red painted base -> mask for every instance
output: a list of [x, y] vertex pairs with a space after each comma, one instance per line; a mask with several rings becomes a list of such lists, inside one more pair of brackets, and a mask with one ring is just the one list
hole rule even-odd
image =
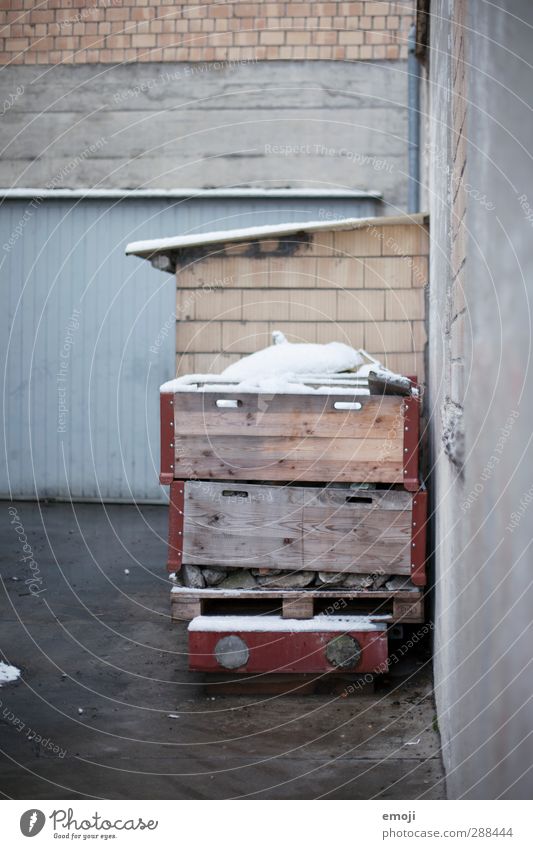
[[[300, 633], [241, 630], [224, 631], [196, 631], [189, 631], [189, 667], [191, 671], [250, 673], [302, 673], [353, 672], [359, 673], [386, 672], [388, 667], [388, 648], [386, 631], [370, 631], [308, 632]], [[334, 638], [348, 634], [356, 640], [361, 650], [359, 661], [353, 666], [340, 666], [330, 662], [326, 654], [327, 647]], [[243, 665], [230, 669], [221, 665], [216, 655], [221, 639], [236, 635], [246, 646], [249, 656]]]

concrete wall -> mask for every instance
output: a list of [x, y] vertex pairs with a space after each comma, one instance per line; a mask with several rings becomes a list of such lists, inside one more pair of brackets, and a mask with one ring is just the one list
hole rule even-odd
[[435, 667], [437, 704], [449, 795], [454, 798], [530, 798], [533, 790], [531, 720], [531, 606], [531, 518], [527, 512], [533, 500], [531, 430], [533, 391], [528, 375], [531, 337], [531, 298], [533, 294], [533, 171], [528, 147], [533, 132], [531, 78], [526, 61], [530, 51], [533, 8], [524, 0], [513, 4], [512, 15], [505, 10], [507, 3], [431, 2], [431, 46], [429, 58], [429, 195], [431, 214], [431, 243], [429, 317], [429, 400], [433, 453], [432, 487], [435, 515], [436, 554]]
[[424, 288], [427, 282], [428, 232], [423, 222], [393, 224], [371, 224], [355, 230], [328, 231], [241, 243], [214, 245], [204, 252], [182, 250], [178, 255], [176, 329], [177, 373], [218, 372], [241, 356], [271, 344], [271, 334], [274, 329], [282, 330], [291, 342], [328, 342], [336, 340], [366, 349], [394, 370], [424, 378], [425, 315], [424, 308]]
[[118, 66], [93, 65], [45, 67], [16, 66], [3, 69], [4, 91], [17, 93], [3, 116], [0, 132], [3, 154], [0, 166], [0, 186], [37, 187], [160, 188], [233, 186], [353, 188], [383, 192], [386, 212], [395, 213], [406, 205], [407, 141], [406, 105], [407, 97], [406, 63], [400, 60], [387, 62], [251, 62], [240, 64], [141, 63]]

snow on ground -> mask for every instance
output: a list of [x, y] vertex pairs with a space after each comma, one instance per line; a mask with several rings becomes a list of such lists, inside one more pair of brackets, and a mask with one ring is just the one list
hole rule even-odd
[[0, 687], [7, 683], [11, 683], [17, 680], [20, 676], [20, 670], [14, 666], [7, 664], [0, 660]]

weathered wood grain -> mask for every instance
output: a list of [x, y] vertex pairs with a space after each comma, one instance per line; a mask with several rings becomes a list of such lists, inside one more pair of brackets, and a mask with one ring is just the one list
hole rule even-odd
[[[255, 394], [179, 392], [174, 397], [175, 431], [175, 477], [182, 478], [245, 480], [375, 482], [401, 483], [403, 479], [403, 442], [404, 404], [402, 398], [343, 395], [300, 395], [296, 396]], [[360, 410], [336, 410], [334, 406], [340, 399], [354, 401], [362, 406]], [[236, 402], [236, 408], [217, 407], [217, 400]]]
[[[360, 439], [367, 438], [397, 441], [403, 439], [403, 420], [401, 399], [387, 398], [372, 399], [364, 396], [349, 394], [345, 396], [298, 395], [296, 404], [294, 396], [214, 393], [177, 393], [174, 400], [175, 416], [175, 433], [177, 437], [190, 435], [205, 436], [260, 436], [344, 438]], [[361, 410], [334, 409], [337, 401], [361, 403]], [[234, 400], [239, 405], [231, 409], [217, 407], [217, 401]]]
[[183, 562], [206, 566], [325, 571], [345, 571], [349, 573], [381, 573], [410, 574], [411, 510], [412, 496], [406, 492], [387, 492], [375, 490], [355, 491], [284, 486], [269, 486], [214, 482], [186, 481], [185, 488], [184, 546]]
[[209, 439], [193, 436], [176, 438], [175, 478], [246, 480], [359, 482], [378, 482], [401, 483], [403, 479], [403, 450], [401, 441], [341, 439], [326, 440], [313, 437], [305, 439], [274, 437], [247, 438], [240, 436], [213, 437]]
[[302, 562], [302, 508], [303, 492], [300, 488], [286, 487], [236, 486], [232, 484], [188, 481], [185, 486], [184, 549], [183, 562], [207, 566], [255, 568], [275, 568], [300, 569]]
[[361, 492], [329, 489], [316, 491], [307, 491], [303, 511], [304, 539], [303, 538], [305, 568], [312, 569], [319, 567], [320, 571], [368, 573], [379, 572], [401, 574], [410, 574], [411, 512], [412, 496], [408, 492], [359, 491]]

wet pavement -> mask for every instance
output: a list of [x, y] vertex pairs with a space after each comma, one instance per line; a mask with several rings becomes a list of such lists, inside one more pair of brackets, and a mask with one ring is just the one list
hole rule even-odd
[[0, 687], [1, 793], [10, 798], [194, 799], [269, 798], [397, 799], [444, 798], [445, 791], [432, 691], [430, 660], [427, 645], [406, 652], [374, 691], [367, 687], [347, 696], [343, 690], [315, 695], [263, 695], [221, 695], [219, 685], [205, 686], [202, 676], [187, 671], [186, 625], [169, 622], [169, 583], [165, 571], [166, 541], [166, 511], [164, 507], [2, 502], [0, 647], [4, 660], [22, 669], [21, 680]]

